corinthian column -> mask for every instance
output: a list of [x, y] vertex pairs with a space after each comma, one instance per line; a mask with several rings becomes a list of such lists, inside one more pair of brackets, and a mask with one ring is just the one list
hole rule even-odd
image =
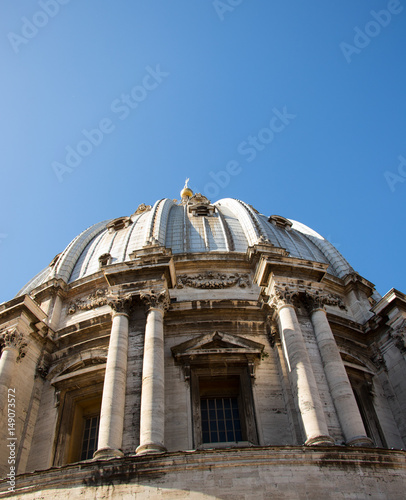
[[11, 329], [5, 331], [0, 334], [1, 355], [0, 360], [0, 411], [3, 412], [7, 406], [8, 389], [11, 388], [11, 385], [15, 369], [19, 360], [24, 357], [26, 344], [23, 335], [15, 329]]
[[293, 293], [287, 289], [283, 290], [277, 289], [272, 302], [277, 311], [280, 334], [289, 370], [290, 381], [303, 426], [306, 438], [305, 445], [330, 445], [335, 443], [329, 435], [326, 421], [315, 378], [303, 336], [292, 301]]
[[342, 360], [333, 334], [328, 321], [323, 305], [328, 300], [328, 296], [312, 295], [307, 294], [309, 311], [315, 334], [322, 360], [325, 374], [336, 411], [347, 445], [356, 446], [370, 446], [374, 443], [367, 437], [365, 429], [354, 394]]
[[169, 305], [166, 291], [157, 292], [152, 291], [148, 293], [142, 293], [141, 298], [147, 305], [147, 316], [145, 332], [142, 380], [140, 436], [140, 444], [136, 450], [137, 454], [160, 453], [166, 451], [164, 444], [164, 352], [163, 321], [164, 311]]
[[98, 444], [98, 448], [94, 454], [94, 458], [107, 458], [124, 456], [121, 450], [123, 432], [127, 370], [128, 339], [129, 329], [129, 314], [132, 301], [132, 297], [127, 297], [120, 299], [115, 299], [109, 302], [112, 309], [112, 325], [110, 337], [103, 390], [99, 430]]

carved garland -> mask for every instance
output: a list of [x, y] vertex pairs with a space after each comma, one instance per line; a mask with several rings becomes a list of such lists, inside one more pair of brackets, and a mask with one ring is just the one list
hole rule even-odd
[[102, 306], [106, 305], [108, 302], [107, 289], [97, 289], [95, 292], [87, 296], [86, 299], [78, 299], [70, 303], [68, 307], [68, 314], [70, 315], [74, 314], [78, 311], [85, 310], [90, 310]]
[[177, 288], [182, 289], [180, 288], [189, 287], [205, 289], [222, 289], [237, 286], [241, 288], [249, 287], [250, 285], [249, 274], [231, 274], [208, 272], [206, 272], [201, 274], [193, 276], [187, 275], [178, 275]]

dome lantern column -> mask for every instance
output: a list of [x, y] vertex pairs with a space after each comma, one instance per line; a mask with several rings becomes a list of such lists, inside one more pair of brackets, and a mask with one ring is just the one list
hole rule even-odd
[[127, 371], [128, 340], [129, 332], [129, 316], [132, 304], [132, 296], [111, 300], [109, 303], [112, 309], [112, 323], [103, 390], [99, 430], [98, 448], [94, 454], [94, 458], [105, 458], [120, 457], [124, 455], [121, 450], [123, 433]]
[[280, 334], [289, 368], [292, 389], [301, 418], [306, 440], [304, 444], [309, 445], [334, 445], [334, 439], [329, 436], [328, 429], [317, 385], [302, 333], [292, 301], [294, 294], [291, 290], [276, 288], [270, 305], [276, 310]]
[[147, 307], [147, 316], [145, 332], [142, 381], [141, 404], [140, 443], [136, 451], [137, 455], [165, 452], [164, 439], [164, 426], [165, 422], [164, 413], [164, 345], [163, 324], [164, 312], [170, 304], [165, 289], [158, 293], [152, 291], [140, 294]]
[[365, 429], [355, 397], [341, 357], [324, 308], [324, 303], [327, 298], [316, 294], [311, 295], [307, 292], [307, 305], [323, 364], [324, 370], [333, 401], [337, 414], [347, 445], [354, 446], [370, 446], [374, 444], [371, 439], [367, 437]]

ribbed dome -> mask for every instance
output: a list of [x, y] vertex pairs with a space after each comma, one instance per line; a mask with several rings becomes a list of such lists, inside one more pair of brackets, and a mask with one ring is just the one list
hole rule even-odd
[[59, 278], [69, 283], [99, 271], [101, 260], [107, 265], [128, 261], [132, 252], [152, 244], [158, 244], [171, 249], [173, 254], [186, 254], [206, 252], [227, 252], [246, 253], [249, 246], [266, 241], [277, 247], [286, 249], [292, 257], [329, 264], [328, 272], [338, 277], [342, 277], [352, 271], [350, 265], [332, 245], [320, 235], [303, 224], [277, 216], [268, 217], [260, 213], [251, 206], [241, 201], [227, 198], [212, 204], [202, 195], [196, 194], [185, 203], [178, 204], [169, 198], [157, 201], [153, 207], [142, 204], [132, 216], [101, 222], [90, 227], [77, 236], [60, 255], [57, 260], [31, 280], [17, 295], [25, 294], [52, 278]]

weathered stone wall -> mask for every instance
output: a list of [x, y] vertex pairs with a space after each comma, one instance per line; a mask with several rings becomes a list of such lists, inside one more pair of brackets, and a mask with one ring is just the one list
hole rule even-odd
[[249, 449], [234, 449], [187, 453], [175, 453], [150, 457], [130, 457], [107, 461], [89, 462], [17, 477], [15, 494], [7, 491], [7, 482], [0, 481], [0, 498], [20, 498], [25, 500], [116, 499], [136, 499], [154, 500], [158, 498], [178, 499], [182, 498], [232, 500], [258, 499], [295, 500], [307, 499], [318, 500], [356, 499], [387, 500], [403, 500], [406, 477], [406, 453], [387, 450], [314, 448], [295, 447], [267, 448], [258, 447]]

